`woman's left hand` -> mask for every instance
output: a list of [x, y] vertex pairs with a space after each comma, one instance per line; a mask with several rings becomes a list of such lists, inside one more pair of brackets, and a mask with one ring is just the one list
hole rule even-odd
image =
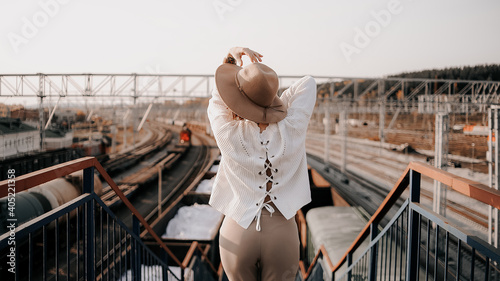
[[248, 48], [238, 47], [234, 47], [229, 50], [229, 55], [231, 55], [234, 59], [235, 57], [236, 63], [237, 65], [242, 66], [243, 64], [242, 57], [243, 55], [247, 55], [250, 59], [252, 63], [259, 62], [261, 62], [263, 56], [257, 52], [252, 50]]

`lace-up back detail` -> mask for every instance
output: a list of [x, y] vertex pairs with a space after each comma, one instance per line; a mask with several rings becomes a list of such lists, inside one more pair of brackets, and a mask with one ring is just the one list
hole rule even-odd
[[269, 156], [269, 150], [268, 146], [269, 144], [269, 140], [261, 141], [261, 145], [263, 146], [265, 152], [265, 156], [258, 157], [263, 160], [263, 170], [258, 171], [258, 175], [263, 178], [263, 182], [259, 185], [259, 189], [264, 191], [261, 199], [257, 204], [259, 210], [256, 216], [257, 221], [256, 228], [257, 232], [261, 230], [260, 221], [262, 213], [262, 209], [265, 208], [268, 210], [271, 216], [275, 211], [275, 207], [273, 201], [278, 198], [272, 194], [272, 189], [274, 185], [279, 184], [275, 179], [275, 174], [278, 173], [278, 169], [273, 167], [273, 165], [270, 159], [274, 159], [274, 155]]

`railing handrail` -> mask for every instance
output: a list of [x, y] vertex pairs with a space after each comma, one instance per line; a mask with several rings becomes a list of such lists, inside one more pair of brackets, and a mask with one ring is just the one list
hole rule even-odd
[[314, 267], [318, 262], [319, 258], [322, 256], [325, 260], [329, 269], [333, 271], [334, 266], [330, 259], [328, 254], [324, 245], [321, 245], [320, 248], [314, 258], [306, 272], [302, 262], [300, 262], [299, 267], [300, 270], [302, 274], [304, 280], [306, 280], [312, 272], [312, 271]]
[[[410, 171], [414, 171], [438, 181], [448, 186], [454, 190], [462, 194], [496, 208], [500, 210], [500, 191], [492, 188], [480, 183], [461, 177], [421, 162], [414, 161], [409, 163], [406, 169], [377, 210], [367, 223], [339, 261], [335, 266], [329, 265], [330, 269], [332, 273], [338, 270], [346, 261], [348, 256], [358, 248], [370, 233], [372, 223], [379, 223], [406, 189], [410, 182]], [[322, 255], [328, 257], [328, 255], [322, 245], [317, 253], [313, 262], [304, 276], [308, 276], [316, 260]]]
[[[154, 231], [141, 214], [137, 210], [119, 188], [95, 157], [85, 157], [70, 161], [53, 166], [20, 176], [15, 178], [15, 187], [16, 193], [55, 179], [61, 177], [65, 176], [77, 171], [92, 167], [95, 167], [104, 179], [117, 195], [129, 209], [155, 240], [167, 253], [174, 261], [178, 266], [184, 269], [183, 265]], [[9, 182], [13, 182], [10, 180], [5, 180], [0, 182], [0, 198], [4, 197], [8, 195]]]
[[421, 162], [411, 162], [408, 167], [412, 170], [429, 177], [451, 187], [454, 190], [462, 194], [500, 210], [500, 191], [475, 181], [461, 177]]
[[[207, 255], [204, 250], [201, 246], [197, 241], [193, 241], [182, 263], [183, 267], [186, 268], [188, 267], [196, 251], [199, 251], [201, 255], [206, 261], [210, 268], [214, 273], [218, 275], [217, 269], [215, 269], [214, 265], [211, 263]], [[207, 247], [211, 247], [208, 244]]]
[[344, 263], [347, 259], [348, 255], [353, 252], [361, 245], [364, 240], [370, 233], [371, 224], [380, 222], [387, 213], [405, 190], [409, 183], [409, 179], [410, 163], [407, 167], [404, 172], [395, 185], [386, 197], [372, 217], [370, 219], [357, 237], [336, 265], [332, 268], [332, 272], [334, 272], [340, 268]]
[[[9, 184], [13, 179], [15, 182], [15, 189], [16, 193], [37, 186], [41, 184], [70, 174], [77, 171], [94, 166], [94, 157], [83, 157], [78, 159], [69, 161], [23, 175], [10, 180], [8, 179], [0, 181], [0, 198], [8, 196], [8, 192]], [[95, 162], [99, 162], [96, 159]]]

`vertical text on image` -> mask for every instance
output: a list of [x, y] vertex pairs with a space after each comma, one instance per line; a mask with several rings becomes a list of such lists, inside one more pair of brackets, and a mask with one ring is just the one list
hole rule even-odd
[[7, 263], [9, 272], [15, 274], [16, 266], [16, 232], [15, 234], [16, 228], [17, 219], [15, 215], [16, 204], [15, 200], [16, 190], [15, 173], [15, 169], [7, 169], [8, 187], [8, 192], [7, 215], [8, 217], [6, 221], [9, 235], [8, 240], [9, 250], [8, 248]]

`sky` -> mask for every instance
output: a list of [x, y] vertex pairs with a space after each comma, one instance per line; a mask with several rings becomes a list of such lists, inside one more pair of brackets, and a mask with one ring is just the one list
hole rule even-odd
[[154, 73], [177, 74], [213, 74], [231, 46], [248, 47], [263, 54], [263, 62], [274, 68], [279, 75], [306, 75], [352, 77], [377, 77], [426, 69], [500, 63], [500, 39], [498, 35], [500, 24], [500, 1], [494, 0], [465, 1], [461, 0], [312, 0], [308, 1], [288, 0], [187, 0], [183, 1], [155, 0], [132, 1], [128, 0], [58, 0], [14, 1], [0, 0], [0, 74], [57, 73]]

